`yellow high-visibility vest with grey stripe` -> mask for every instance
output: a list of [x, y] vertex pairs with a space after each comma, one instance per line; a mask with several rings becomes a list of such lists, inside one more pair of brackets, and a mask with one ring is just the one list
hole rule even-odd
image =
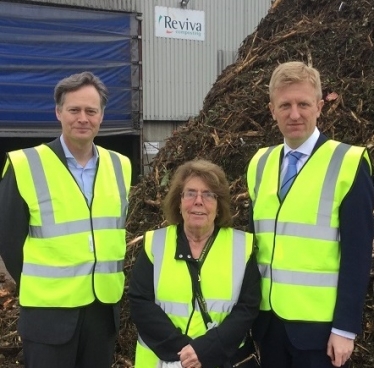
[[370, 167], [370, 160], [365, 148], [347, 145], [330, 139], [320, 147], [309, 159], [307, 164], [303, 166], [282, 203], [278, 197], [280, 172], [279, 159], [283, 145], [260, 149], [253, 158], [248, 168], [247, 178], [250, 197], [253, 203], [253, 213], [256, 243], [259, 248], [257, 259], [262, 277], [262, 297], [261, 310], [272, 310], [279, 316], [287, 320], [316, 321], [327, 322], [332, 321], [336, 299], [340, 260], [339, 207], [352, 186], [362, 157], [368, 161]]
[[[207, 330], [198, 305], [192, 306], [191, 301], [193, 296], [192, 291], [191, 277], [186, 262], [175, 259], [177, 231], [177, 227], [173, 225], [158, 230], [147, 232], [145, 236], [145, 251], [154, 266], [154, 280], [155, 302], [169, 317], [175, 326], [179, 328], [190, 337], [195, 338], [204, 334]], [[253, 238], [252, 234], [229, 228], [221, 228], [207, 256], [201, 269], [201, 285], [202, 293], [206, 302], [208, 312], [213, 322], [219, 325], [230, 312], [238, 300], [247, 262], [252, 252]], [[154, 368], [158, 367], [159, 360], [139, 336], [136, 349], [135, 368]], [[189, 331], [185, 330], [191, 317]]]
[[56, 155], [47, 145], [11, 152], [7, 155], [14, 169], [19, 192], [27, 204], [30, 212], [29, 233], [25, 241], [23, 251], [24, 258], [20, 284], [20, 302], [21, 306], [40, 307], [75, 307], [87, 305], [97, 299], [104, 303], [117, 303], [121, 298], [124, 287], [124, 278], [123, 267], [126, 248], [124, 227], [128, 204], [128, 190], [131, 178], [131, 165], [127, 157], [98, 147], [99, 157], [98, 168], [94, 182], [92, 203], [90, 207], [73, 176]]

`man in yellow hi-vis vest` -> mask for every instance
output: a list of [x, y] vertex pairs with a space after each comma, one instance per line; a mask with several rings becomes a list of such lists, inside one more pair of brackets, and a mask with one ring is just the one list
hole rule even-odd
[[0, 205], [2, 209], [0, 220], [0, 253], [9, 272], [16, 282], [19, 290], [20, 314], [18, 330], [22, 340], [26, 368], [111, 368], [119, 319], [119, 302], [124, 290], [125, 225], [131, 176], [131, 165], [128, 158], [116, 152], [107, 150], [95, 145], [93, 141], [102, 123], [107, 99], [107, 90], [101, 79], [89, 72], [84, 72], [62, 79], [55, 87], [56, 116], [62, 127], [62, 135], [50, 143], [30, 148], [9, 152], [0, 183]]
[[251, 225], [259, 250], [257, 259], [262, 276], [262, 299], [259, 316], [253, 326], [253, 335], [259, 344], [262, 368], [326, 368], [346, 366], [353, 350], [355, 337], [361, 330], [362, 313], [370, 271], [373, 235], [373, 217], [374, 199], [370, 160], [366, 149], [327, 139], [316, 127], [323, 105], [321, 84], [319, 71], [300, 62], [289, 62], [280, 65], [274, 70], [269, 85], [271, 113], [284, 137], [284, 144], [260, 149], [249, 162], [247, 177], [249, 193], [252, 202]]

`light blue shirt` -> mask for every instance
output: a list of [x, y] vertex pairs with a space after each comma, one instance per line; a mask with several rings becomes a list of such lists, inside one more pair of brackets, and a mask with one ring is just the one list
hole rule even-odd
[[[299, 172], [301, 168], [305, 163], [311, 155], [311, 154], [318, 139], [320, 134], [319, 130], [316, 127], [312, 134], [302, 145], [298, 147], [296, 151], [304, 155], [298, 160], [296, 165], [297, 169], [297, 172]], [[281, 183], [284, 177], [288, 164], [288, 158], [287, 154], [291, 151], [295, 151], [296, 150], [290, 148], [284, 140], [284, 155], [282, 163], [281, 172]]]
[[93, 156], [87, 163], [84, 167], [78, 163], [66, 145], [61, 134], [60, 140], [67, 162], [68, 167], [73, 176], [78, 184], [87, 201], [90, 206], [93, 194], [93, 184], [96, 172], [97, 163], [98, 159], [98, 153], [97, 148], [93, 144]]

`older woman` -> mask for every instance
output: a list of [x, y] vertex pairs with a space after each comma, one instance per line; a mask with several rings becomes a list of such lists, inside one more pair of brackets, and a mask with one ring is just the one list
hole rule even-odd
[[[240, 360], [239, 354], [243, 351], [243, 342], [258, 312], [260, 300], [260, 276], [253, 252], [253, 235], [231, 228], [232, 218], [230, 212], [230, 195], [228, 183], [223, 170], [218, 166], [206, 160], [194, 160], [181, 165], [176, 171], [163, 204], [164, 215], [170, 226], [145, 233], [144, 246], [137, 259], [132, 271], [129, 290], [130, 312], [139, 334], [136, 350], [135, 364], [136, 368], [155, 368], [162, 366], [162, 362], [180, 362], [174, 365], [185, 368], [211, 368], [231, 366], [229, 361]], [[239, 367], [251, 367], [243, 364]]]

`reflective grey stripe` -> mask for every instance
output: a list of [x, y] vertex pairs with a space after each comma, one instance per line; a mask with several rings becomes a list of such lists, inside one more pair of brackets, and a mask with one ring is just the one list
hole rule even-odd
[[[232, 302], [237, 301], [239, 297], [242, 284], [243, 276], [245, 272], [246, 264], [246, 236], [244, 232], [233, 229], [233, 250], [232, 279]], [[221, 309], [222, 311], [226, 311], [226, 307], [225, 309]], [[225, 300], [222, 305], [224, 308]]]
[[262, 278], [271, 278], [272, 281], [284, 284], [297, 285], [307, 286], [326, 287], [336, 287], [338, 280], [338, 273], [332, 273], [314, 272], [312, 273], [308, 272], [292, 271], [276, 269], [271, 269], [270, 265], [263, 264], [259, 264], [259, 268]]
[[92, 273], [94, 265], [93, 261], [92, 263], [87, 263], [76, 266], [52, 266], [38, 265], [30, 263], [24, 263], [22, 272], [24, 275], [41, 277], [48, 278], [62, 278], [88, 275]]
[[139, 344], [143, 346], [144, 347], [148, 348], [149, 350], [149, 348], [145, 343], [144, 341], [138, 333], [138, 340]]
[[[141, 337], [139, 333], [138, 336], [138, 340], [137, 340], [139, 344], [140, 345], [144, 348], [145, 348], [149, 350], [151, 350]], [[157, 360], [154, 366], [148, 367], [146, 368], [157, 368], [161, 367], [162, 361], [158, 360], [160, 359], [156, 357], [157, 359]]]
[[[156, 304], [159, 305], [164, 312], [170, 314], [180, 317], [185, 317], [185, 318], [189, 317], [189, 303], [185, 303], [171, 302], [156, 300]], [[206, 302], [208, 310], [212, 312], [222, 313], [223, 312], [229, 313], [232, 309], [236, 303], [235, 301], [225, 301], [219, 300], [207, 299]], [[200, 306], [196, 302], [195, 309], [200, 312]]]
[[[34, 147], [23, 150], [31, 168], [31, 173], [35, 187], [37, 197], [40, 208], [42, 226], [30, 226], [29, 233], [31, 237], [40, 238], [47, 238], [75, 234], [92, 230], [90, 219], [73, 221], [69, 221], [62, 223], [56, 223], [53, 214], [52, 202], [47, 181], [41, 160], [38, 151]], [[107, 229], [118, 229], [123, 227], [125, 222], [127, 208], [128, 204], [126, 198], [126, 190], [122, 172], [122, 168], [120, 158], [114, 153], [109, 151], [118, 185], [118, 188], [121, 200], [121, 215], [118, 217], [97, 217], [92, 219], [93, 228], [98, 230]]]
[[139, 344], [143, 346], [144, 347], [148, 348], [149, 350], [149, 348], [145, 343], [143, 339], [141, 337], [139, 333], [138, 335], [138, 340]]
[[275, 230], [275, 220], [259, 220], [254, 222], [256, 231], [257, 234], [262, 233], [273, 233], [276, 231], [277, 235], [281, 235], [303, 237], [320, 240], [335, 241], [339, 241], [339, 233], [337, 228], [316, 225], [310, 224], [304, 224], [288, 222], [277, 222]]
[[[138, 343], [145, 348], [151, 350], [141, 337], [138, 333]], [[154, 368], [159, 368], [161, 365], [158, 364], [162, 361], [159, 360], [156, 364]], [[151, 368], [150, 366], [149, 368]]]
[[160, 306], [163, 311], [170, 314], [181, 317], [188, 317], [189, 315], [188, 307], [188, 303], [184, 303], [172, 302], [156, 300], [156, 304]]
[[29, 263], [24, 263], [22, 271], [23, 275], [49, 278], [61, 278], [81, 276], [86, 276], [92, 274], [95, 265], [95, 273], [97, 274], [101, 273], [106, 274], [121, 272], [123, 269], [124, 261], [109, 261], [107, 262], [98, 262], [95, 264], [92, 262], [82, 264], [75, 266], [52, 266], [40, 265]]
[[[233, 230], [233, 249], [234, 247], [232, 269], [233, 273], [232, 282], [232, 300], [206, 299], [207, 309], [210, 311], [219, 313], [226, 312], [230, 312], [237, 301], [239, 297], [242, 283], [242, 279], [245, 272], [246, 262], [246, 237], [244, 232], [236, 230]], [[154, 258], [154, 289], [157, 291], [161, 272], [161, 265], [164, 257], [166, 238], [166, 228], [161, 228], [154, 232], [151, 247]], [[180, 303], [168, 301], [161, 301], [156, 298], [156, 304], [158, 305], [167, 313], [182, 317], [189, 317], [189, 303]], [[196, 301], [195, 309], [199, 311], [199, 306]]]
[[[34, 226], [30, 225], [29, 233], [31, 237], [38, 238], [45, 238], [68, 235], [75, 234], [82, 232], [91, 232], [91, 223], [89, 219], [84, 220], [70, 221], [68, 222], [46, 226]], [[121, 228], [121, 225], [123, 225], [122, 219], [118, 217], [103, 217], [99, 218], [93, 218], [92, 222], [94, 230], [112, 229], [116, 229]]]
[[35, 147], [32, 147], [23, 151], [29, 163], [31, 173], [33, 180], [38, 201], [40, 208], [40, 213], [43, 226], [48, 226], [55, 224], [53, 213], [54, 214], [51, 198], [47, 181], [40, 157]]
[[277, 146], [270, 146], [266, 151], [260, 158], [257, 165], [256, 174], [256, 180], [254, 188], [255, 195], [255, 199], [253, 201], [253, 206], [255, 204], [259, 187], [262, 179], [264, 168], [267, 160], [270, 154]]
[[271, 276], [270, 269], [270, 265], [268, 264], [260, 264], [259, 262], [258, 267], [258, 268], [262, 277], [265, 278], [270, 278]]
[[345, 155], [351, 146], [343, 143], [340, 143], [334, 151], [332, 157], [328, 166], [327, 171], [322, 188], [319, 203], [318, 216], [316, 220], [316, 224], [306, 224], [287, 222], [288, 223], [280, 222], [275, 223], [275, 220], [260, 220], [254, 222], [256, 234], [262, 233], [275, 232], [277, 235], [298, 236], [313, 239], [332, 241], [338, 241], [340, 237], [339, 229], [330, 226], [332, 217], [334, 194], [340, 169]]
[[98, 273], [105, 274], [109, 274], [113, 273], [122, 272], [124, 267], [124, 260], [119, 260], [117, 261], [101, 261], [96, 263], [95, 266], [95, 273], [98, 274]]
[[161, 272], [161, 266], [164, 255], [166, 238], [166, 228], [161, 228], [154, 232], [151, 247], [152, 253], [154, 256], [154, 290], [156, 291], [158, 288], [159, 281]]
[[126, 214], [128, 205], [126, 198], [126, 187], [123, 176], [122, 171], [122, 167], [120, 159], [118, 155], [112, 151], [108, 151], [112, 160], [113, 165], [116, 178], [116, 182], [118, 185], [118, 191], [120, 196], [121, 202], [121, 224], [124, 224], [126, 218]]
[[[166, 236], [167, 228], [162, 228], [154, 231], [151, 246], [151, 250], [154, 257], [154, 290], [156, 291], [158, 288], [161, 272], [161, 267], [164, 256], [166, 241]], [[162, 300], [162, 301], [156, 298], [155, 303], [160, 306], [163, 311], [176, 316], [188, 318], [189, 314], [189, 303], [181, 303]]]
[[328, 167], [325, 179], [323, 185], [319, 202], [319, 206], [317, 222], [317, 226], [321, 226], [330, 227], [331, 220], [333, 209], [334, 195], [338, 177], [345, 155], [351, 146], [343, 143], [340, 143], [336, 148], [333, 154]]
[[[224, 300], [218, 300], [208, 299], [206, 300], [207, 308], [209, 311], [219, 313], [229, 313], [235, 305], [237, 300], [237, 297], [236, 299], [223, 301]], [[197, 309], [200, 311], [200, 308]]]

